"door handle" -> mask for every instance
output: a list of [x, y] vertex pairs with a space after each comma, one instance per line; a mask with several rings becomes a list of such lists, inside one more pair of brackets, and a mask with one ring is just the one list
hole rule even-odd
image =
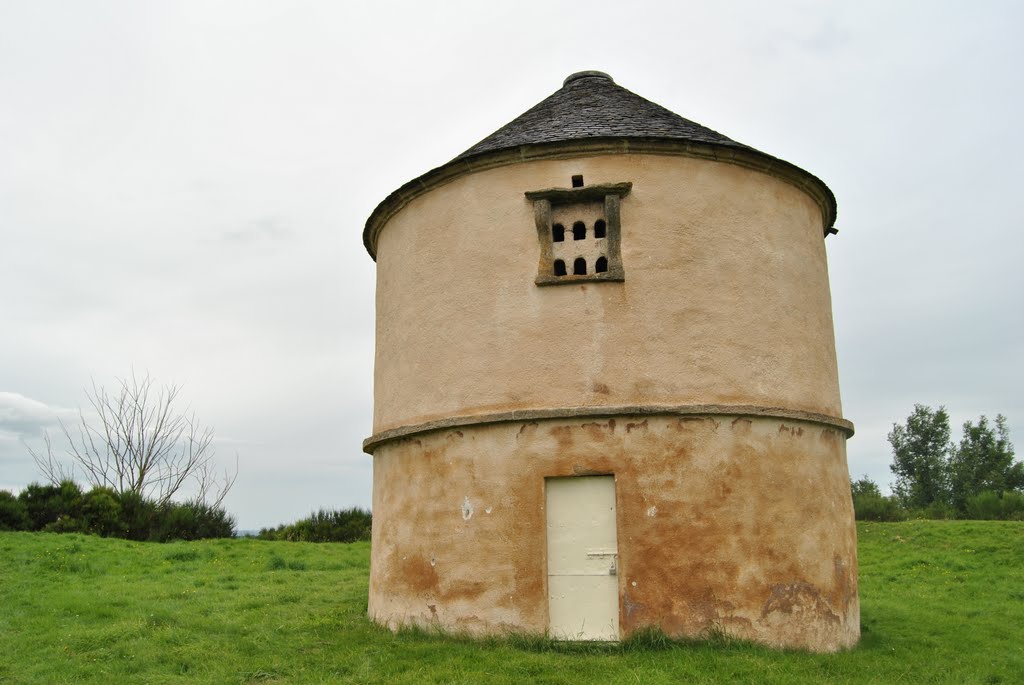
[[609, 570], [609, 575], [617, 575], [617, 564], [618, 556], [617, 552], [609, 550], [595, 550], [587, 552], [587, 558], [604, 558], [611, 557], [611, 564]]

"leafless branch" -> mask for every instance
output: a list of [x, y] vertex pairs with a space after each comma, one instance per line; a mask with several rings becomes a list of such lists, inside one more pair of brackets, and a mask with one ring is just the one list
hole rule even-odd
[[213, 430], [201, 424], [186, 406], [183, 411], [176, 408], [181, 389], [180, 385], [157, 386], [149, 374], [138, 377], [134, 371], [119, 381], [113, 395], [95, 383], [84, 392], [96, 418], [92, 424], [80, 409], [75, 435], [62, 421], [61, 427], [68, 446], [66, 453], [72, 466], [70, 471], [54, 456], [49, 435], [45, 436], [46, 453], [40, 453], [27, 446], [43, 476], [55, 484], [68, 477], [76, 465], [92, 485], [110, 488], [119, 493], [131, 492], [160, 504], [166, 503], [185, 488], [197, 490], [197, 500], [218, 507], [238, 477], [237, 458], [234, 472], [227, 471], [221, 476], [214, 474]]
[[63, 481], [73, 479], [73, 468], [68, 468], [54, 457], [51, 440], [48, 431], [44, 436], [45, 452], [41, 453], [36, 451], [29, 445], [23, 441], [23, 443], [29, 452], [43, 477], [52, 485], [57, 486]]

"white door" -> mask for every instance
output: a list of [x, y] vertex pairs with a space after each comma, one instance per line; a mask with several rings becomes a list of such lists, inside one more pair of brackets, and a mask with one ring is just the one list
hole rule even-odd
[[616, 516], [614, 476], [587, 476], [546, 479], [547, 546], [549, 607], [549, 634], [556, 639], [610, 641], [619, 641]]

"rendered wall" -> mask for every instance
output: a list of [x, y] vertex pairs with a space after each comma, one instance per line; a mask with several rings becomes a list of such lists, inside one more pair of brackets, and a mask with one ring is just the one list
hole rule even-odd
[[380, 445], [374, 455], [374, 516], [369, 616], [391, 626], [418, 624], [482, 634], [509, 631], [543, 633], [547, 627], [547, 611], [544, 477], [614, 473], [618, 511], [620, 623], [625, 636], [643, 626], [656, 625], [673, 635], [699, 636], [713, 629], [771, 645], [829, 651], [855, 644], [859, 634], [856, 545], [843, 433], [814, 423], [763, 418], [646, 416], [501, 424], [429, 433]]
[[[696, 636], [712, 628], [773, 645], [827, 651], [853, 645], [859, 636], [855, 535], [844, 447], [849, 428], [841, 415], [821, 208], [803, 191], [771, 175], [732, 164], [672, 155], [618, 154], [525, 162], [469, 174], [419, 196], [390, 219], [377, 238], [377, 330], [374, 431], [366, 447], [374, 456], [374, 519], [369, 614], [385, 624], [429, 623], [474, 633], [547, 630], [544, 478], [577, 474], [616, 475], [620, 566], [620, 624], [624, 634], [654, 624], [672, 634]], [[625, 282], [536, 286], [539, 244], [528, 190], [568, 186], [576, 173], [589, 184], [632, 182], [632, 191], [621, 201], [621, 247]]]
[[[525, 409], [648, 404], [732, 404], [777, 407], [841, 416], [827, 270], [820, 210], [806, 194], [779, 179], [733, 165], [683, 157], [624, 155], [532, 162], [466, 175], [413, 201], [383, 228], [378, 245], [374, 432], [450, 417]], [[583, 174], [586, 184], [631, 181], [634, 189], [621, 203], [623, 282], [537, 288], [535, 284], [539, 249], [531, 204], [524, 191], [569, 185], [571, 174]]]

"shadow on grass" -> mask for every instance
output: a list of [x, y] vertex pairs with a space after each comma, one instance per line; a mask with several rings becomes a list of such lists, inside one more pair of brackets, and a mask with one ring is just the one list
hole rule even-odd
[[[400, 641], [431, 642], [469, 645], [488, 648], [509, 648], [520, 652], [589, 655], [605, 655], [660, 652], [678, 649], [703, 650], [777, 651], [746, 641], [735, 638], [717, 629], [708, 630], [702, 636], [695, 638], [673, 638], [654, 625], [637, 630], [622, 642], [559, 640], [544, 634], [510, 632], [497, 636], [477, 636], [467, 633], [446, 630], [439, 626], [425, 626], [410, 624], [401, 626], [392, 635]], [[374, 624], [383, 634], [391, 634], [387, 628]]]

